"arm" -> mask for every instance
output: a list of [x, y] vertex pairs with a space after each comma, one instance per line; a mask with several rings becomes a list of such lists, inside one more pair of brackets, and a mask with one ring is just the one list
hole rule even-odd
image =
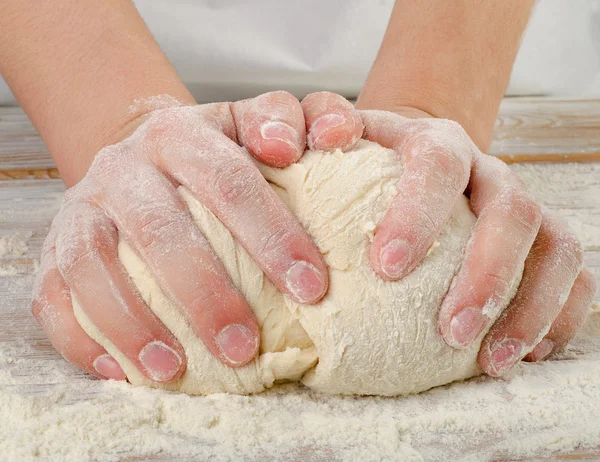
[[380, 109], [395, 112], [422, 111], [434, 117], [454, 120], [460, 123], [482, 151], [488, 151], [498, 108], [507, 86], [522, 34], [527, 24], [534, 0], [513, 0], [501, 1], [459, 0], [450, 2], [441, 0], [398, 0], [395, 5], [380, 50], [357, 103], [359, 109]]
[[194, 105], [195, 101], [178, 77], [175, 71], [152, 37], [132, 2], [120, 0], [63, 0], [56, 2], [21, 0], [13, 0], [0, 3], [0, 71], [49, 149], [67, 186], [72, 186], [83, 177], [97, 152], [105, 146], [119, 141], [132, 131], [136, 118], [155, 108], [133, 103], [158, 95], [170, 95], [173, 101], [166, 96], [160, 107], [179, 104]]

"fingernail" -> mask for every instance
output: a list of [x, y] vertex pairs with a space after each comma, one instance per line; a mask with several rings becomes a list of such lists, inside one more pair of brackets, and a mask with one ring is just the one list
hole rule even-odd
[[271, 121], [263, 124], [260, 130], [262, 138], [269, 141], [279, 141], [287, 144], [296, 149], [299, 142], [298, 139], [298, 132], [292, 127], [286, 123], [275, 121]]
[[401, 277], [408, 264], [411, 254], [410, 246], [404, 240], [398, 239], [394, 239], [381, 249], [380, 254], [381, 269], [389, 278], [396, 279]]
[[491, 351], [490, 364], [495, 376], [502, 376], [512, 368], [521, 358], [524, 345], [519, 339], [507, 338], [500, 341], [495, 344]]
[[145, 368], [151, 379], [157, 382], [167, 382], [173, 379], [178, 373], [182, 364], [182, 360], [179, 354], [169, 346], [160, 341], [152, 341], [145, 346], [141, 351], [139, 355], [139, 360]]
[[109, 379], [120, 380], [125, 380], [126, 375], [118, 363], [110, 354], [104, 354], [99, 356], [94, 360], [93, 365], [96, 371], [100, 374]]
[[532, 356], [534, 362], [541, 361], [549, 356], [552, 352], [556, 344], [551, 340], [547, 339], [543, 339], [534, 349], [531, 353], [531, 358]]
[[464, 348], [469, 347], [482, 332], [488, 324], [489, 318], [481, 313], [481, 310], [470, 307], [464, 309], [455, 315], [450, 322], [451, 340], [451, 346], [458, 348]]
[[258, 339], [249, 328], [240, 324], [232, 324], [221, 330], [215, 339], [218, 346], [223, 355], [232, 363], [237, 364], [241, 364], [246, 362], [254, 357], [257, 351], [258, 343]]
[[310, 149], [313, 149], [313, 147], [320, 137], [329, 131], [347, 122], [347, 120], [344, 116], [337, 114], [327, 114], [316, 119], [311, 125], [310, 131], [307, 138], [308, 144]]
[[313, 265], [305, 261], [297, 261], [288, 271], [286, 277], [286, 284], [288, 288], [298, 301], [302, 303], [309, 303], [317, 301], [323, 294], [325, 290], [323, 277]]

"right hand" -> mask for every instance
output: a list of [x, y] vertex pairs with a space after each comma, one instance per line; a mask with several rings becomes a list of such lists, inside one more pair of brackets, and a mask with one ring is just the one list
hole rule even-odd
[[235, 287], [205, 238], [196, 227], [186, 205], [175, 189], [181, 184], [187, 188], [222, 221], [279, 290], [301, 303], [315, 303], [322, 298], [328, 288], [328, 274], [323, 258], [310, 237], [265, 181], [248, 154], [237, 143], [243, 144], [260, 162], [279, 167], [291, 164], [303, 154], [307, 138], [311, 147], [318, 149], [350, 149], [362, 133], [362, 122], [353, 107], [339, 96], [325, 93], [309, 96], [301, 105], [294, 96], [280, 91], [232, 104], [224, 103], [168, 108], [149, 113], [129, 138], [101, 150], [84, 179], [67, 193], [45, 243], [31, 310], [55, 347], [68, 361], [98, 378], [126, 379], [116, 360], [82, 330], [74, 316], [71, 297], [72, 292], [93, 324], [147, 377], [156, 382], [169, 382], [181, 376], [187, 364], [181, 344], [139, 297], [117, 255], [118, 234], [122, 235], [143, 259], [161, 287], [177, 305], [206, 347], [228, 367], [246, 365], [258, 352], [260, 330], [251, 308]]

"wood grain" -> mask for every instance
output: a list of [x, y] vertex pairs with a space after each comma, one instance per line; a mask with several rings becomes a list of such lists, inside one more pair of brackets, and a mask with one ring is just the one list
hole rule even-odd
[[509, 162], [552, 161], [600, 161], [600, 100], [572, 100], [541, 98], [505, 98], [502, 103], [496, 123], [493, 142], [489, 153]]
[[50, 156], [43, 142], [37, 132], [21, 109], [17, 107], [0, 107], [0, 171], [11, 170], [31, 171], [44, 170], [55, 168], [54, 162]]
[[[600, 161], [600, 100], [574, 100], [539, 98], [506, 98], [503, 102], [496, 122], [494, 139], [489, 153], [496, 156], [507, 162], [590, 161]], [[8, 179], [41, 178], [58, 178], [58, 173], [55, 164], [36, 131], [20, 108], [12, 107], [0, 107], [0, 180]]]

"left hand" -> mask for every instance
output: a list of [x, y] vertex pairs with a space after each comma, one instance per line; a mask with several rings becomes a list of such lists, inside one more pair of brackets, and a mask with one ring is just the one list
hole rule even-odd
[[[439, 317], [439, 330], [448, 344], [459, 349], [470, 347], [490, 325], [479, 352], [479, 364], [486, 373], [493, 376], [505, 375], [519, 360], [539, 361], [564, 347], [584, 323], [595, 292], [595, 279], [583, 265], [583, 253], [579, 241], [555, 218], [529, 197], [521, 180], [500, 160], [481, 153], [458, 123], [436, 118], [414, 108], [401, 108], [394, 113], [381, 111], [359, 111], [365, 126], [365, 138], [397, 151], [402, 157], [406, 169], [397, 188], [399, 192], [377, 229], [370, 253], [371, 263], [379, 276], [387, 280], [399, 280], [413, 270], [425, 256], [452, 213], [456, 202], [463, 193], [467, 195], [477, 220], [462, 266], [442, 304]], [[498, 319], [498, 311], [510, 295], [511, 284], [517, 279], [524, 265], [524, 273], [516, 295]]]

